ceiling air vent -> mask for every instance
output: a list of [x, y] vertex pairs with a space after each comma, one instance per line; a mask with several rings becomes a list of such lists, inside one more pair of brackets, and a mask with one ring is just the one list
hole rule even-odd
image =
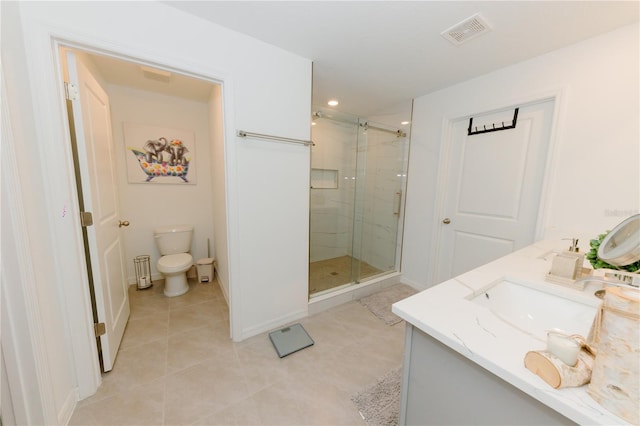
[[459, 45], [467, 41], [491, 30], [490, 26], [479, 13], [472, 16], [442, 32], [441, 35], [446, 39], [456, 45]]
[[169, 82], [172, 74], [170, 72], [149, 67], [140, 65], [140, 69], [141, 69], [144, 77], [148, 79], [154, 80], [167, 83]]

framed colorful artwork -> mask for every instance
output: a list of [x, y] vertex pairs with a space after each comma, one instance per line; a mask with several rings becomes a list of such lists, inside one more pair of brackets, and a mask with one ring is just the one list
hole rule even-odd
[[168, 128], [142, 124], [124, 123], [124, 139], [126, 147], [126, 159], [128, 182], [133, 183], [162, 184], [196, 184], [196, 152], [194, 131], [190, 130]]

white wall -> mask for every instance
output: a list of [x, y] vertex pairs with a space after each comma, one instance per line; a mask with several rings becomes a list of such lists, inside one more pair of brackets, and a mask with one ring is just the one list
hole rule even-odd
[[[214, 257], [212, 178], [209, 103], [196, 101], [108, 84], [106, 88], [111, 103], [113, 136], [115, 148], [122, 219], [130, 221], [130, 226], [123, 229], [129, 283], [135, 283], [134, 257], [138, 255], [151, 255], [152, 278], [157, 279], [161, 278], [156, 266], [159, 255], [153, 236], [153, 229], [159, 226], [179, 224], [190, 224], [195, 226], [191, 252], [195, 261], [207, 257], [207, 238], [211, 245], [211, 257]], [[129, 123], [179, 129], [193, 130], [195, 139], [195, 146], [189, 154], [197, 166], [194, 170], [198, 175], [193, 177], [190, 169], [189, 178], [194, 184], [181, 183], [170, 184], [148, 183], [128, 183], [125, 157], [134, 155], [126, 147], [141, 148], [145, 141], [140, 141], [137, 145], [132, 141], [125, 141], [124, 123]]]
[[[37, 137], [37, 127], [33, 121], [34, 107], [29, 101], [32, 91], [27, 75], [27, 52], [23, 40], [19, 11], [16, 3], [3, 3], [1, 12], [2, 98], [2, 253], [1, 259], [2, 283], [2, 348], [9, 376], [16, 419], [27, 424], [55, 424], [65, 422], [77, 394], [68, 344], [69, 331], [63, 306], [65, 287], [64, 262], [57, 262], [51, 227], [52, 214], [41, 206], [47, 194], [46, 177], [32, 171], [40, 162], [39, 154], [33, 143]], [[83, 295], [79, 294], [73, 301], [82, 300]], [[62, 211], [56, 211], [55, 217], [61, 216]], [[70, 254], [78, 254], [77, 250], [71, 249]], [[95, 346], [92, 350], [97, 357]]]
[[213, 219], [213, 229], [215, 237], [213, 241], [212, 253], [215, 253], [216, 261], [216, 273], [219, 284], [228, 303], [229, 303], [229, 257], [227, 231], [227, 221], [226, 170], [224, 140], [223, 101], [222, 87], [217, 85], [212, 90], [209, 102], [209, 118], [211, 146], [211, 157], [210, 161], [212, 185]]
[[[41, 3], [23, 2], [2, 6], [2, 68], [8, 84], [8, 103], [14, 126], [17, 165], [20, 169], [19, 190], [26, 195], [24, 212], [29, 229], [19, 230], [29, 234], [33, 271], [39, 281], [15, 284], [33, 287], [39, 296], [33, 309], [41, 312], [48, 331], [47, 339], [34, 350], [47, 356], [45, 384], [34, 386], [52, 402], [52, 410], [43, 414], [46, 423], [65, 424], [74, 408], [66, 402], [78, 392], [82, 398], [90, 395], [99, 383], [99, 375], [90, 383], [83, 379], [96, 374], [96, 362], [85, 362], [95, 350], [94, 340], [90, 338], [91, 320], [81, 237], [65, 108], [52, 39], [66, 40], [77, 47], [91, 48], [221, 81], [223, 85], [225, 179], [228, 250], [228, 269], [232, 334], [237, 341], [307, 314], [309, 147], [235, 137], [236, 129], [300, 139], [310, 139], [311, 61], [183, 13], [158, 2], [126, 2]], [[160, 31], [163, 22], [170, 26], [171, 31]]]
[[438, 171], [443, 140], [442, 130], [444, 121], [537, 99], [558, 95], [557, 119], [552, 137], [550, 172], [542, 202], [542, 218], [541, 238], [580, 237], [582, 249], [588, 250], [588, 240], [611, 228], [627, 217], [639, 211], [640, 185], [639, 28], [636, 24], [523, 62], [416, 99], [414, 105], [410, 164], [402, 266], [403, 280], [419, 288], [425, 288], [437, 283], [432, 281], [434, 247], [431, 243], [440, 220], [436, 197], [438, 188]]

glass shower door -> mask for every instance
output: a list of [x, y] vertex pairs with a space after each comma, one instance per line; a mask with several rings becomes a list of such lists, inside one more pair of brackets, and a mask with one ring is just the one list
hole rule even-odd
[[397, 259], [400, 249], [399, 235], [403, 201], [403, 191], [406, 181], [407, 153], [407, 138], [402, 134], [378, 124], [362, 121], [359, 126], [358, 145], [356, 160], [356, 183], [354, 207], [354, 228], [352, 270], [354, 282], [358, 283], [379, 275], [397, 270]]
[[363, 241], [364, 219], [367, 202], [366, 204], [367, 188], [366, 180], [367, 174], [367, 135], [366, 120], [359, 119], [357, 137], [355, 147], [355, 183], [353, 205], [353, 233], [352, 246], [351, 269], [352, 281], [357, 284], [363, 279], [363, 270], [370, 275], [370, 270], [369, 266], [363, 259]]

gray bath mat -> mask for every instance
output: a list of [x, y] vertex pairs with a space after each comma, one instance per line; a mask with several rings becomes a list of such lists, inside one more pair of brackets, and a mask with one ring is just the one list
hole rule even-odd
[[269, 334], [270, 339], [279, 357], [282, 358], [293, 353], [310, 346], [314, 344], [313, 339], [308, 334], [301, 324], [298, 323], [270, 333]]
[[418, 292], [408, 285], [402, 284], [397, 284], [393, 286], [368, 296], [360, 299], [360, 303], [369, 309], [374, 315], [383, 320], [384, 320], [387, 325], [393, 325], [402, 321], [403, 320], [391, 311], [391, 305], [396, 302], [404, 299]]
[[397, 368], [388, 373], [374, 384], [366, 388], [362, 391], [351, 398], [357, 407], [361, 415], [369, 426], [394, 426], [398, 425], [399, 419], [399, 410], [401, 387], [401, 376], [402, 368]]

